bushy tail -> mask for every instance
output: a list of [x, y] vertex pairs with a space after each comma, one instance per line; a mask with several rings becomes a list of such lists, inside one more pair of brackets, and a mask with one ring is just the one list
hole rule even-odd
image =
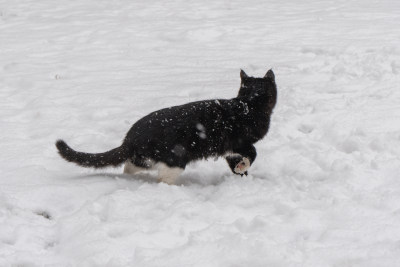
[[66, 160], [77, 164], [84, 167], [88, 167], [101, 168], [109, 166], [118, 166], [129, 158], [130, 154], [127, 148], [122, 145], [109, 151], [102, 153], [90, 153], [78, 152], [69, 147], [63, 140], [59, 140], [55, 143], [60, 155]]

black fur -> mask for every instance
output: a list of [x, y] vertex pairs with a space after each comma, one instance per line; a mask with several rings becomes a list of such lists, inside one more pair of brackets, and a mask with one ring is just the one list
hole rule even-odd
[[81, 166], [86, 167], [93, 167], [98, 168], [110, 166], [118, 166], [130, 156], [129, 152], [128, 147], [121, 146], [113, 149], [107, 152], [94, 154], [90, 153], [78, 152], [72, 149], [62, 140], [58, 140], [56, 143], [56, 146], [61, 156], [68, 161], [76, 163]]
[[[277, 99], [277, 91], [274, 74], [270, 69], [263, 78], [253, 78], [241, 71], [241, 86], [237, 97], [227, 100], [222, 99], [199, 101], [163, 109], [153, 112], [137, 121], [128, 132], [121, 146], [104, 153], [93, 154], [73, 151], [63, 140], [57, 140], [56, 145], [61, 156], [68, 161], [73, 162], [81, 166], [99, 168], [109, 166], [117, 166], [129, 159], [137, 166], [149, 168], [149, 159], [155, 162], [162, 162], [171, 167], [177, 167], [184, 168], [189, 162], [204, 158], [219, 156], [225, 156], [229, 166], [233, 172], [236, 165], [242, 157], [247, 157], [252, 164], [257, 156], [254, 144], [265, 136], [269, 128], [271, 114]], [[235, 153], [228, 156], [227, 153]]]

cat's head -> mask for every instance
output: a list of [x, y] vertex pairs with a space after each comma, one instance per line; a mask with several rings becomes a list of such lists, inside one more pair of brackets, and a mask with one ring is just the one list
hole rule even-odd
[[238, 93], [238, 97], [260, 98], [264, 100], [268, 105], [271, 109], [275, 106], [277, 98], [277, 89], [275, 81], [275, 76], [272, 70], [270, 68], [263, 78], [256, 78], [248, 76], [243, 70], [240, 71], [241, 85]]

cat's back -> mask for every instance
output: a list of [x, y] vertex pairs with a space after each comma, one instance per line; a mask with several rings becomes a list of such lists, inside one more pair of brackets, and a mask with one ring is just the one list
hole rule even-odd
[[132, 127], [128, 133], [128, 136], [135, 139], [145, 139], [151, 136], [151, 137], [162, 138], [168, 136], [183, 137], [194, 133], [203, 128], [217, 127], [214, 125], [222, 122], [225, 112], [226, 107], [231, 100], [219, 99], [217, 100], [207, 100], [192, 102], [178, 106], [174, 106], [158, 110], [153, 112], [138, 120]]

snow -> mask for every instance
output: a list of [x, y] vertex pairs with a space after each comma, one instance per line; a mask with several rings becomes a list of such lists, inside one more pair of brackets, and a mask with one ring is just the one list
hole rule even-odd
[[[273, 1], [140, 1], [62, 1], [2, 0], [0, 7], [0, 266], [374, 266], [400, 266], [400, 89], [400, 14], [400, 1]], [[74, 149], [90, 152], [102, 152], [118, 146], [131, 125], [141, 117], [157, 109], [197, 100], [234, 97], [238, 90], [240, 67], [253, 76], [263, 76], [270, 67], [275, 71], [279, 97], [268, 136], [256, 145], [258, 156], [247, 177], [233, 176], [224, 160], [195, 162], [186, 169], [175, 186], [157, 183], [155, 178], [144, 174], [133, 177], [122, 175], [122, 167], [98, 171], [81, 168], [62, 160], [57, 154], [54, 141], [63, 137]]]

